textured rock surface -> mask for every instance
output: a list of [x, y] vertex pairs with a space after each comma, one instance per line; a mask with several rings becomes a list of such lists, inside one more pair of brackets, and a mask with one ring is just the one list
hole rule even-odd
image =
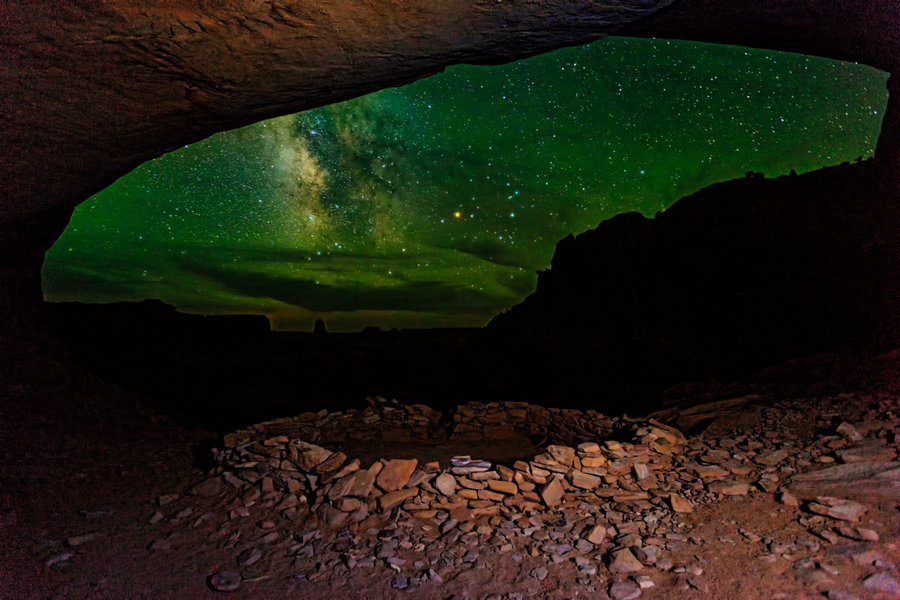
[[862, 4], [837, 0], [809, 3], [787, 3], [780, 0], [761, 0], [750, 4], [732, 0], [712, 2], [705, 0], [681, 0], [626, 28], [622, 33], [628, 35], [694, 40], [764, 48], [824, 56], [840, 60], [865, 63], [891, 72], [897, 67], [900, 56], [895, 50], [900, 42], [900, 6], [892, 0], [871, 0]]
[[[0, 46], [9, 59], [0, 73], [3, 107], [9, 107], [3, 127], [5, 177], [0, 177], [0, 220], [41, 213], [52, 207], [80, 201], [146, 159], [214, 133], [268, 117], [294, 112], [407, 82], [459, 62], [503, 62], [569, 44], [582, 43], [616, 31], [669, 4], [671, 0], [620, 0], [608, 4], [558, 0], [543, 3], [451, 2], [381, 3], [377, 9], [365, 2], [342, 2], [327, 8], [300, 2], [182, 2], [177, 9], [147, 8], [140, 2], [121, 0], [94, 5], [51, 2], [7, 3]], [[816, 3], [815, 10], [799, 10], [786, 0], [770, 0], [749, 6], [736, 0], [716, 3], [715, 11], [699, 0], [681, 0], [666, 10], [631, 27], [629, 34], [662, 35], [777, 48], [854, 60], [891, 70], [897, 62], [899, 8], [889, 0], [867, 3], [866, 11], [836, 0]]]
[[0, 48], [8, 59], [0, 71], [0, 105], [4, 106], [0, 221], [36, 215], [58, 206], [72, 206], [147, 159], [219, 131], [337, 101], [408, 82], [460, 62], [504, 62], [559, 47], [593, 40], [666, 4], [672, 0], [621, 0], [605, 4], [566, 0], [541, 3], [499, 3], [494, 0], [378, 3], [348, 1], [325, 5], [294, 1], [178, 2], [177, 8], [155, 7], [129, 0], [97, 3], [63, 3], [50, 1], [5, 3]]
[[861, 462], [838, 465], [807, 473], [799, 474], [791, 478], [791, 488], [797, 496], [808, 498], [820, 495], [844, 495], [851, 498], [877, 499], [885, 502], [900, 496], [900, 462], [894, 461]]

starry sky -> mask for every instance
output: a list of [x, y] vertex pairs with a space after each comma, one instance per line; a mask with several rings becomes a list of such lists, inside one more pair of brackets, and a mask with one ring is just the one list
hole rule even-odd
[[582, 232], [621, 212], [638, 211], [650, 216], [708, 184], [738, 177], [751, 170], [774, 176], [872, 156], [886, 102], [886, 73], [864, 66], [793, 54], [676, 41], [609, 38], [583, 47], [569, 48], [503, 66], [457, 66], [411, 85], [225, 132], [147, 163], [82, 204], [46, 259], [43, 276], [47, 301], [107, 302], [159, 298], [183, 311], [208, 314], [259, 313], [268, 315], [277, 330], [308, 330], [321, 317], [330, 331], [357, 331], [366, 326], [409, 328], [481, 326], [534, 291], [537, 270], [547, 269], [558, 239]]

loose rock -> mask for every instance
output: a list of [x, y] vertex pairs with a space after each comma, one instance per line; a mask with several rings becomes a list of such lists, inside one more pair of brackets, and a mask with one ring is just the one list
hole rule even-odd
[[616, 581], [610, 586], [609, 595], [613, 600], [634, 600], [638, 598], [642, 595], [641, 587], [637, 584], [631, 581], [626, 580], [624, 581]]
[[882, 572], [871, 575], [862, 582], [864, 587], [894, 595], [900, 598], [900, 583], [887, 573]]
[[693, 513], [693, 506], [690, 501], [677, 494], [671, 494], [669, 497], [670, 503], [673, 511], [677, 513]]
[[808, 507], [811, 512], [828, 516], [835, 519], [847, 521], [857, 521], [868, 510], [865, 505], [853, 501], [823, 496], [819, 496], [816, 503], [811, 503]]
[[197, 484], [187, 492], [192, 495], [197, 495], [203, 497], [212, 497], [218, 495], [222, 489], [222, 477], [213, 477]]
[[611, 553], [611, 558], [609, 566], [610, 570], [615, 573], [632, 573], [640, 571], [644, 569], [644, 565], [640, 562], [628, 548], [624, 548]]
[[557, 478], [551, 478], [545, 485], [540, 488], [539, 494], [542, 501], [549, 507], [556, 506], [561, 500], [564, 493], [564, 488]]
[[398, 490], [402, 488], [406, 485], [414, 471], [418, 461], [415, 459], [403, 460], [405, 459], [393, 459], [387, 461], [376, 479], [376, 483], [380, 488], [386, 492], [390, 492]]
[[211, 576], [209, 580], [209, 584], [214, 590], [219, 591], [228, 592], [237, 590], [240, 587], [242, 579], [240, 573], [233, 571], [221, 571]]

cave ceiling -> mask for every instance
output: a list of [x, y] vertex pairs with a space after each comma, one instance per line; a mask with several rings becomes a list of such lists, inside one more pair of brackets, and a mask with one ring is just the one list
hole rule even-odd
[[607, 3], [570, 0], [492, 0], [427, 2], [420, 0], [317, 2], [226, 1], [158, 2], [132, 0], [47, 2], [6, 2], [0, 10], [0, 52], [5, 58], [0, 64], [0, 226], [8, 230], [55, 213], [69, 213], [74, 206], [146, 160], [215, 133], [268, 118], [328, 104], [429, 76], [455, 63], [501, 63], [614, 34], [679, 38], [787, 50], [864, 63], [894, 71], [900, 52], [900, 9], [894, 0], [850, 1], [763, 0], [749, 4], [741, 0], [619, 0]]

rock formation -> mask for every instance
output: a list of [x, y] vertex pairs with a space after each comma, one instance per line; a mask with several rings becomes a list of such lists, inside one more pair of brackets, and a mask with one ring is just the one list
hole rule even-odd
[[370, 3], [354, 0], [327, 6], [302, 2], [194, 0], [171, 8], [134, 0], [116, 0], [100, 3], [43, 1], [6, 3], [0, 9], [0, 50], [5, 58], [0, 68], [0, 299], [4, 341], [30, 330], [40, 299], [40, 271], [43, 255], [64, 228], [75, 206], [142, 162], [220, 131], [345, 99], [428, 76], [454, 63], [499, 63], [574, 44], [580, 44], [617, 31], [671, 3], [671, 8], [629, 31], [633, 35], [662, 35], [787, 49], [864, 62], [894, 71], [900, 51], [897, 6], [892, 0], [874, 0], [862, 8], [841, 0], [829, 0], [801, 7], [789, 0], [766, 0], [749, 7], [741, 0], [723, 0], [714, 4], [699, 0], [621, 0], [611, 3], [559, 0], [543, 2], [502, 2], [498, 0]]
[[314, 326], [314, 335], [318, 338], [322, 338], [326, 336], [327, 332], [325, 324], [322, 319], [317, 319]]
[[142, 351], [171, 353], [201, 346], [213, 347], [226, 343], [233, 345], [261, 347], [268, 343], [271, 330], [268, 318], [263, 315], [217, 315], [209, 316], [176, 312], [175, 307], [156, 300], [145, 300], [141, 302], [123, 302], [101, 305], [74, 303], [44, 303], [43, 310], [48, 326], [56, 338], [90, 347], [117, 347], [132, 345]]
[[801, 175], [767, 179], [756, 176], [713, 185], [681, 200], [651, 220], [637, 213], [619, 215], [578, 236], [569, 236], [558, 244], [550, 270], [540, 273], [536, 292], [521, 304], [494, 319], [477, 342], [478, 353], [500, 388], [517, 389], [531, 402], [552, 393], [569, 398], [567, 406], [593, 405], [608, 410], [624, 410], [620, 402], [645, 399], [689, 378], [733, 378], [791, 358], [849, 348], [875, 349], [895, 346], [900, 338], [900, 308], [896, 299], [900, 283], [900, 236], [896, 189], [880, 177], [876, 160], [853, 165], [847, 164]]

